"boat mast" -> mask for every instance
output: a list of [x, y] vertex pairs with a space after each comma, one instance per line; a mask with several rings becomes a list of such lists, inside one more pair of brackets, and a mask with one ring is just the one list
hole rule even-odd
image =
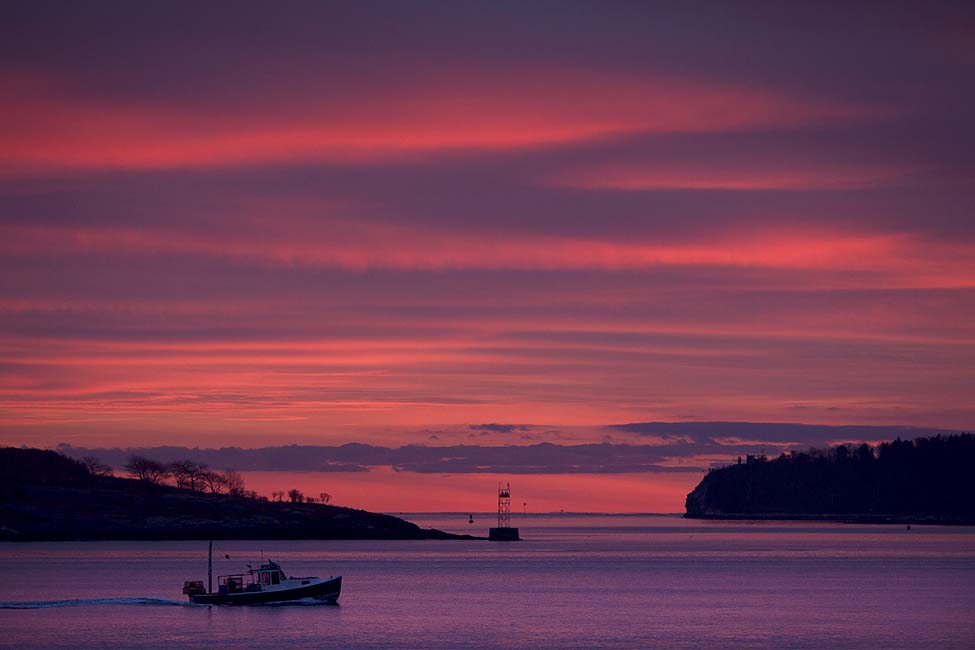
[[213, 544], [212, 540], [209, 541], [208, 560], [208, 593], [212, 593], [212, 550]]

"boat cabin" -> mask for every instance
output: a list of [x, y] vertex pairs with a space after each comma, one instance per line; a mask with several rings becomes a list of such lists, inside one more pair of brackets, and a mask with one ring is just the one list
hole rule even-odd
[[259, 569], [255, 570], [250, 568], [247, 573], [222, 575], [218, 576], [218, 593], [222, 594], [246, 592], [258, 592], [271, 587], [279, 585], [285, 581], [286, 577], [278, 564], [269, 560], [261, 565]]
[[[192, 603], [214, 605], [249, 605], [296, 600], [311, 598], [331, 603], [337, 602], [341, 589], [341, 576], [332, 576], [328, 578], [287, 576], [275, 561], [263, 561], [257, 570], [248, 565], [245, 573], [218, 575], [218, 590], [214, 592], [204, 586], [203, 581], [185, 581], [183, 591]], [[212, 566], [212, 547], [211, 558], [208, 568]], [[208, 586], [210, 573], [208, 570]]]

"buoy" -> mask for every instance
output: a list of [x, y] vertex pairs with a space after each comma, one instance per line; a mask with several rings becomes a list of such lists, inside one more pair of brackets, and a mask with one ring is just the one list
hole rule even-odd
[[469, 522], [467, 522], [471, 524], [474, 523], [474, 519], [472, 514], [470, 514], [469, 517]]

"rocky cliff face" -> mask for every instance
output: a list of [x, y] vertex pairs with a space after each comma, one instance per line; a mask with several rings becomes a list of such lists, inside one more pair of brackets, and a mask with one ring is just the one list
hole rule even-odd
[[714, 512], [710, 503], [708, 494], [711, 481], [709, 481], [710, 473], [687, 495], [685, 503], [685, 512], [687, 517], [703, 517], [720, 513]]
[[91, 475], [78, 463], [49, 451], [7, 448], [0, 450], [0, 539], [13, 540], [206, 539], [449, 539], [462, 537], [431, 529], [424, 529], [396, 517], [343, 507], [304, 503], [278, 503], [219, 494], [206, 494], [127, 479]]

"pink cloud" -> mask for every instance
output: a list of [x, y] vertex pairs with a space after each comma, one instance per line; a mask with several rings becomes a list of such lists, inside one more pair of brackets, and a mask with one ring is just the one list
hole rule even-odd
[[464, 70], [444, 66], [419, 71], [410, 84], [370, 85], [366, 82], [329, 87], [325, 81], [309, 79], [305, 83], [269, 84], [258, 97], [232, 103], [194, 106], [81, 96], [71, 91], [70, 81], [13, 74], [0, 89], [0, 169], [15, 173], [47, 168], [122, 169], [202, 167], [302, 160], [364, 161], [469, 149], [503, 150], [561, 144], [636, 133], [717, 132], [853, 121], [885, 114], [880, 109], [728, 83], [636, 76], [576, 69]]
[[841, 231], [812, 228], [756, 228], [683, 241], [586, 239], [555, 234], [523, 234], [513, 238], [497, 234], [456, 232], [341, 219], [291, 219], [281, 216], [274, 219], [238, 219], [239, 229], [229, 233], [125, 227], [0, 226], [0, 251], [12, 256], [39, 257], [88, 254], [139, 255], [187, 254], [277, 266], [337, 268], [354, 270], [381, 269], [412, 270], [499, 269], [536, 270], [633, 270], [666, 267], [717, 267], [833, 273], [840, 272], [870, 274], [866, 281], [877, 287], [969, 287], [975, 285], [975, 269], [969, 262], [975, 252], [967, 242], [930, 241], [908, 233]]
[[874, 188], [891, 185], [910, 176], [916, 170], [903, 165], [882, 164], [854, 164], [839, 162], [830, 163], [820, 162], [812, 164], [783, 161], [755, 165], [746, 160], [718, 165], [704, 161], [693, 164], [665, 161], [643, 164], [614, 164], [567, 171], [553, 176], [549, 183], [557, 186], [595, 190], [615, 190], [634, 191], [676, 189], [681, 190], [733, 190], [737, 191], [760, 190], [844, 190]]

